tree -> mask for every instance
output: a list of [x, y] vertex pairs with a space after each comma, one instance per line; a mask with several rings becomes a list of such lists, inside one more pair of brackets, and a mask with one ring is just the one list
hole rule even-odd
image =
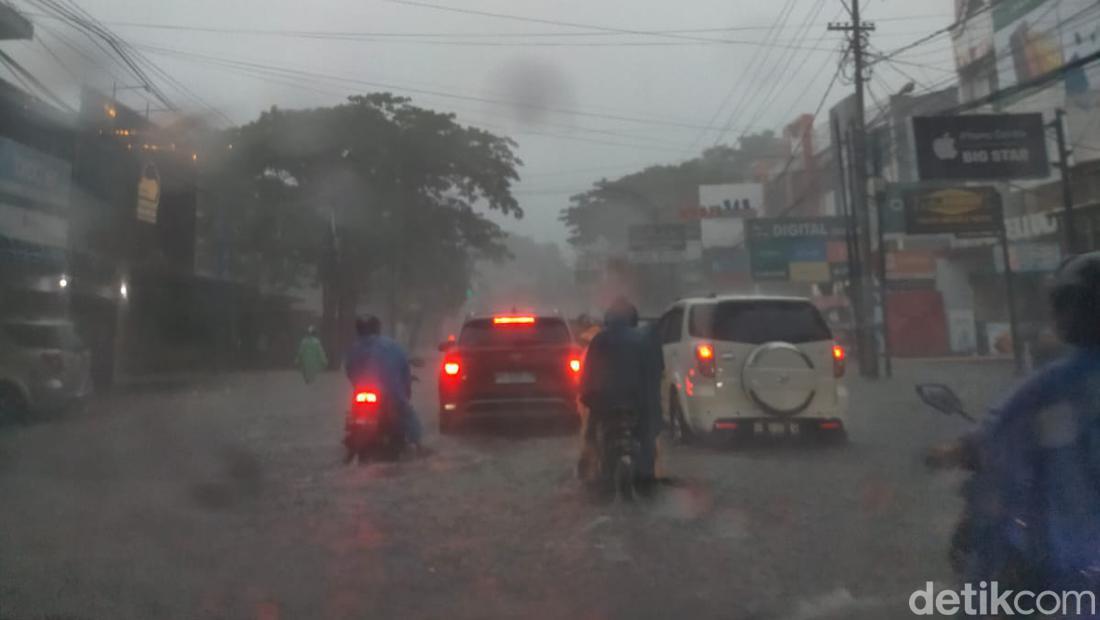
[[[470, 276], [470, 266], [475, 259], [505, 257], [502, 230], [477, 211], [485, 207], [522, 218], [522, 211], [510, 190], [522, 163], [515, 155], [513, 141], [455, 122], [455, 116], [413, 106], [408, 99], [383, 93], [349, 97], [348, 102], [334, 107], [290, 111], [273, 108], [248, 125], [227, 132], [208, 186], [223, 215], [210, 228], [223, 230], [239, 253], [233, 267], [257, 284], [279, 288], [297, 283], [311, 269], [322, 289], [324, 332], [329, 350], [341, 351], [359, 300], [364, 293], [387, 297], [389, 324], [409, 312], [409, 300], [423, 299], [427, 290], [434, 304], [455, 308], [462, 301]], [[384, 289], [367, 291], [372, 282]]]

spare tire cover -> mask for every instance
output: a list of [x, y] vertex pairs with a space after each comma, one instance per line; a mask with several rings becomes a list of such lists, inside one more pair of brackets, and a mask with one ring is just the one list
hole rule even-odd
[[742, 387], [752, 400], [769, 414], [780, 416], [790, 416], [800, 413], [808, 407], [815, 396], [818, 380], [818, 373], [809, 357], [792, 344], [779, 342], [763, 344], [749, 355], [742, 370]]

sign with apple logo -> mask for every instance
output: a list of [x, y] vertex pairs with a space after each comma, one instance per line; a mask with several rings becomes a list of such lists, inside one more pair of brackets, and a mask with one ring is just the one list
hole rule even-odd
[[1050, 169], [1042, 114], [998, 114], [994, 115], [972, 115], [916, 117], [912, 119], [919, 177], [924, 181], [1004, 180], [1049, 177]]

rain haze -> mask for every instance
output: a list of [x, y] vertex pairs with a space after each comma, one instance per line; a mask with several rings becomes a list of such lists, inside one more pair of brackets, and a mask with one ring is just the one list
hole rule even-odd
[[[289, 108], [333, 105], [352, 94], [383, 90], [412, 97], [416, 104], [457, 114], [461, 121], [515, 138], [524, 164], [516, 193], [526, 212], [522, 221], [499, 217], [504, 227], [544, 241], [564, 242], [566, 233], [558, 218], [570, 195], [586, 191], [598, 178], [614, 178], [658, 164], [673, 164], [693, 157], [716, 143], [734, 143], [741, 134], [781, 129], [801, 113], [810, 113], [828, 84], [843, 42], [838, 32], [826, 32], [828, 22], [844, 19], [840, 4], [798, 0], [774, 6], [757, 2], [696, 0], [688, 6], [664, 2], [451, 2], [323, 1], [304, 6], [273, 2], [117, 2], [95, 0], [80, 3], [236, 123], [247, 122], [272, 105]], [[955, 7], [947, 0], [917, 5], [881, 0], [866, 7], [866, 19], [878, 21], [874, 44], [887, 51], [952, 22]], [[949, 41], [940, 39], [914, 59], [915, 66], [882, 67], [873, 84], [883, 98], [915, 78], [924, 86], [942, 82], [952, 71]], [[142, 110], [144, 98], [132, 92], [120, 98]], [[97, 86], [109, 90], [112, 81], [105, 77]], [[829, 103], [848, 93], [836, 88]], [[63, 79], [48, 82], [64, 93]], [[218, 60], [253, 64], [229, 66]], [[41, 69], [56, 72], [46, 61]]]
[[[1065, 605], [1100, 590], [1100, 484], [1092, 448], [1100, 439], [1100, 58], [1100, 3], [1095, 0], [690, 0], [313, 0], [0, 0], [0, 620], [467, 618], [731, 618], [747, 620], [855, 620], [974, 616], [1005, 590], [1053, 591]], [[1048, 616], [1100, 618], [1096, 609], [1063, 607]]]

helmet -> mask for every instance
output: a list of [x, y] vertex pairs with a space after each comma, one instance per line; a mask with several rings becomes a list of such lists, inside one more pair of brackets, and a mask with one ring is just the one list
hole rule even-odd
[[361, 337], [374, 336], [381, 334], [381, 322], [379, 318], [373, 315], [365, 315], [356, 319], [355, 324], [356, 333]]
[[1066, 259], [1055, 275], [1051, 295], [1051, 302], [1059, 334], [1066, 343], [1081, 346], [1100, 347], [1100, 252], [1091, 252]]
[[614, 324], [624, 324], [631, 327], [636, 327], [639, 322], [639, 316], [637, 308], [628, 300], [624, 297], [618, 297], [610, 305], [605, 314], [605, 324], [609, 325]]

